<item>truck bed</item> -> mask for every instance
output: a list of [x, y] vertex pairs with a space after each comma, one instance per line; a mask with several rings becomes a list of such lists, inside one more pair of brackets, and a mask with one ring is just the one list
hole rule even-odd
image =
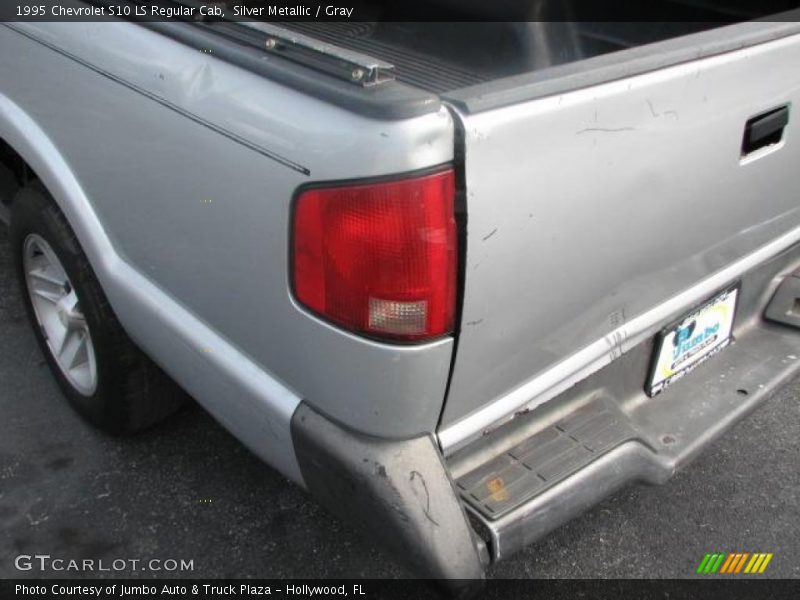
[[397, 80], [430, 92], [441, 94], [511, 76], [535, 71], [698, 31], [712, 27], [711, 23], [580, 23], [574, 22], [514, 23], [352, 23], [303, 22], [287, 24], [288, 28], [320, 40], [385, 60], [395, 66]]
[[[399, 22], [299, 22], [284, 24], [290, 29], [335, 45], [382, 59], [395, 66], [397, 80], [430, 92], [441, 94], [511, 76], [529, 73], [552, 67], [719, 27], [728, 24], [779, 14], [797, 7], [798, 3], [791, 0], [775, 0], [754, 6], [734, 0], [707, 2], [700, 0], [672, 0], [664, 3], [663, 11], [665, 20], [661, 22], [625, 22], [567, 21], [567, 17], [580, 17], [580, 9], [571, 2], [505, 2], [519, 6], [517, 22], [455, 22], [451, 23]], [[454, 7], [461, 11], [465, 18], [494, 17], [486, 8], [470, 11], [470, 3], [458, 3]], [[545, 5], [544, 9], [530, 9], [550, 20], [533, 19], [524, 9], [534, 4]]]

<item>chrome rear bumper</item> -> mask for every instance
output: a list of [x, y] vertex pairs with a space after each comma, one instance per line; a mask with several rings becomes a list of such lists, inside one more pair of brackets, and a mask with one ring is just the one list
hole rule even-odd
[[800, 261], [800, 249], [794, 248], [742, 276], [741, 294], [734, 332], [734, 343], [653, 399], [643, 392], [653, 350], [653, 340], [641, 344], [560, 396], [533, 411], [517, 415], [513, 420], [447, 459], [448, 467], [476, 530], [487, 543], [493, 561], [500, 560], [535, 541], [630, 482], [663, 483], [709, 444], [769, 397], [773, 390], [800, 371], [800, 334], [789, 319], [766, 320], [762, 315], [776, 313], [775, 304], [779, 302], [782, 315], [793, 302], [785, 298], [799, 288], [800, 279], [791, 275]]
[[490, 562], [503, 559], [551, 531], [629, 482], [663, 483], [704, 448], [762, 402], [772, 391], [800, 371], [800, 332], [791, 319], [765, 320], [767, 306], [770, 314], [785, 314], [795, 304], [790, 292], [800, 285], [792, 274], [800, 264], [799, 245], [746, 273], [740, 280], [740, 296], [732, 344], [652, 399], [644, 393], [654, 343], [650, 338], [561, 395], [530, 412], [522, 413], [451, 456], [444, 457], [431, 434], [397, 441], [371, 437], [337, 424], [303, 402], [292, 418], [292, 436], [306, 487], [332, 512], [359, 525], [370, 539], [377, 539], [420, 576], [438, 580], [453, 591], [464, 592]]

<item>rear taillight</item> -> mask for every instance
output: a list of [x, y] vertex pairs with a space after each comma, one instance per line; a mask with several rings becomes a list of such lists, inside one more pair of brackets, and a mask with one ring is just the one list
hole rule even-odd
[[453, 330], [456, 294], [457, 238], [454, 211], [454, 177], [452, 169], [419, 177], [384, 182], [308, 189], [297, 197], [293, 221], [293, 288], [298, 301], [322, 317], [347, 329], [375, 337], [398, 340], [420, 340], [445, 335]]

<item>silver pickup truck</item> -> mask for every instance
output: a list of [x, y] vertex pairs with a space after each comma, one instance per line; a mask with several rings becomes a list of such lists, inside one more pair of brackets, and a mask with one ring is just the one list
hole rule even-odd
[[0, 216], [9, 223], [15, 266], [34, 332], [66, 397], [88, 421], [112, 433], [133, 433], [174, 412], [187, 392], [258, 456], [391, 549], [422, 577], [459, 581], [481, 578], [487, 566], [510, 555], [631, 481], [662, 483], [800, 369], [800, 73], [800, 24], [785, 15], [770, 21], [641, 23], [563, 22], [476, 23], [151, 21], [53, 22], [23, 21], [0, 23]]

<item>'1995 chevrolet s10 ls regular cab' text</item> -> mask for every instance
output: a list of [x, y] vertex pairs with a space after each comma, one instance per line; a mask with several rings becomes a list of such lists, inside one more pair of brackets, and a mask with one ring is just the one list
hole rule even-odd
[[464, 23], [197, 21], [7, 22], [0, 25], [0, 218], [10, 224], [11, 250], [29, 316], [56, 379], [79, 414], [106, 431], [130, 434], [174, 412], [187, 391], [250, 449], [333, 511], [376, 534], [421, 577], [455, 581], [480, 579], [486, 569], [630, 482], [662, 483], [800, 369], [800, 125], [794, 113], [800, 100], [800, 23], [784, 17], [718, 25], [712, 19], [663, 23], [544, 22]]

